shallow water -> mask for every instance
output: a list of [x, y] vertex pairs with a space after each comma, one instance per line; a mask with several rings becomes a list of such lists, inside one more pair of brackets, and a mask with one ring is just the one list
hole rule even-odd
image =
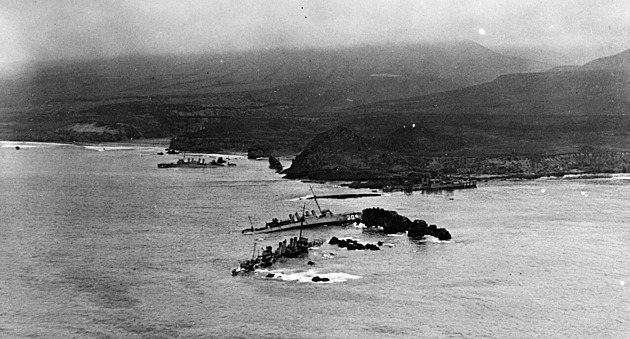
[[[248, 215], [256, 225], [306, 208], [317, 209], [312, 200], [299, 200], [311, 194], [309, 184], [317, 194], [369, 193], [369, 190], [351, 190], [332, 184], [313, 184], [284, 180], [267, 167], [267, 162], [231, 157], [238, 167], [203, 169], [157, 169], [156, 163], [175, 160], [177, 156], [157, 156], [160, 147], [91, 147], [19, 143], [21, 150], [15, 150], [15, 143], [0, 143], [0, 281], [0, 338], [193, 338], [224, 337], [301, 338], [406, 338], [429, 337], [441, 338], [518, 337], [626, 338], [630, 333], [630, 284], [629, 175], [618, 175], [611, 178], [483, 182], [475, 189], [433, 194], [393, 194], [355, 199], [322, 199], [319, 203], [337, 213], [377, 206], [448, 229], [454, 238], [450, 242], [422, 241], [364, 233], [357, 227], [326, 227], [305, 231], [308, 238], [352, 237], [363, 242], [389, 242], [379, 251], [347, 251], [328, 244], [312, 251], [306, 258], [284, 260], [267, 271], [233, 278], [229, 271], [263, 245], [274, 245], [297, 232], [244, 236], [239, 231], [250, 226]], [[312, 283], [307, 280], [314, 275], [333, 277], [332, 283]], [[270, 271], [277, 275], [271, 279], [264, 278]]]

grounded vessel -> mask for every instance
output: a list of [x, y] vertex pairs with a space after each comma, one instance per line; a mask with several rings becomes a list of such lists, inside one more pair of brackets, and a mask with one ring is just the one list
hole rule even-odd
[[339, 214], [335, 214], [328, 209], [322, 210], [321, 209], [315, 195], [313, 195], [315, 201], [317, 205], [319, 212], [318, 214], [315, 210], [309, 211], [303, 211], [301, 217], [297, 212], [294, 214], [289, 214], [288, 219], [282, 220], [275, 218], [271, 221], [266, 223], [264, 227], [256, 228], [253, 225], [249, 228], [242, 230], [242, 233], [247, 235], [252, 234], [267, 233], [285, 230], [326, 225], [341, 225], [361, 222], [362, 212], [347, 212]]
[[[180, 159], [175, 163], [160, 163], [156, 166], [159, 168], [202, 168], [219, 167], [223, 167], [226, 162], [221, 156], [216, 160], [211, 160], [210, 162], [206, 162], [204, 158], [195, 159], [193, 158], [186, 158], [184, 154], [184, 158]], [[234, 164], [228, 163], [228, 166], [237, 166]]]
[[309, 241], [307, 238], [301, 236], [301, 231], [299, 237], [290, 238], [288, 244], [285, 238], [283, 242], [279, 242], [277, 249], [274, 251], [270, 245], [264, 248], [262, 253], [260, 253], [256, 256], [256, 248], [254, 244], [254, 251], [251, 259], [239, 262], [239, 267], [232, 269], [232, 275], [236, 275], [240, 273], [244, 273], [251, 272], [257, 269], [268, 267], [280, 259], [285, 258], [295, 258], [301, 255], [308, 254], [310, 247], [321, 246], [324, 242], [320, 240]]

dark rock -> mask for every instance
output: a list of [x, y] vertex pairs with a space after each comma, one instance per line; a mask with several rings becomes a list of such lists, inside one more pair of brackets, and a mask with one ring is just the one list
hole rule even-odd
[[380, 249], [379, 245], [371, 244], [369, 243], [365, 245], [365, 249], [368, 250], [373, 250], [371, 251], [379, 250], [380, 250]]
[[[357, 240], [351, 239], [339, 239], [334, 237], [328, 243], [332, 245], [336, 245], [341, 248], [345, 248], [348, 250], [380, 250], [379, 246], [375, 244], [360, 244]], [[331, 255], [335, 255], [332, 252]]]
[[254, 159], [266, 157], [269, 157], [271, 154], [268, 146], [257, 146], [248, 149], [248, 156], [247, 154], [248, 159]]
[[266, 275], [266, 278], [273, 278], [275, 275], [276, 274], [270, 273]]
[[314, 265], [316, 264], [312, 261], [308, 261], [307, 264], [308, 265]]
[[[439, 228], [435, 225], [429, 225], [423, 220], [414, 220], [412, 223], [408, 218], [401, 216], [395, 211], [389, 211], [379, 208], [371, 208], [363, 210], [362, 221], [368, 227], [382, 226], [385, 233], [389, 234], [401, 232], [407, 232], [409, 237], [414, 237], [421, 238], [426, 235], [430, 235], [442, 240], [451, 240], [451, 235], [445, 228]], [[382, 245], [381, 241], [378, 245]]]
[[394, 211], [389, 211], [379, 208], [371, 208], [369, 209], [363, 209], [362, 222], [368, 227], [383, 226], [383, 231], [387, 234], [393, 234], [408, 231], [412, 222], [406, 217], [400, 215]]
[[227, 163], [226, 162], [223, 158], [224, 157], [217, 157], [219, 158], [215, 161], [219, 164]]
[[277, 174], [278, 173], [282, 172], [283, 168], [283, 167], [279, 160], [276, 158], [270, 155], [269, 158], [269, 168], [275, 170]]

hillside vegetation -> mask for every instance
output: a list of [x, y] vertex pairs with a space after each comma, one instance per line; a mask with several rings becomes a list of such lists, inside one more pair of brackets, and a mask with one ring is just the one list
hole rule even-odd
[[[456, 89], [492, 80], [502, 74], [546, 70], [550, 65], [528, 60], [503, 56], [473, 42], [460, 41], [446, 43], [350, 47], [330, 50], [273, 50], [185, 56], [140, 56], [101, 60], [53, 62], [30, 65], [24, 73], [0, 80], [0, 138], [18, 140], [61, 141], [105, 141], [143, 138], [204, 136], [208, 138], [231, 138], [234, 126], [242, 126], [238, 130], [239, 136], [248, 140], [264, 139], [277, 134], [286, 134], [283, 126], [309, 126], [309, 130], [293, 134], [289, 139], [295, 139], [300, 148], [309, 137], [337, 124], [337, 110], [379, 101], [404, 98]], [[103, 131], [76, 128], [87, 124], [103, 127]], [[243, 126], [270, 126], [265, 128], [249, 129]], [[274, 128], [270, 123], [287, 120]], [[246, 123], [252, 119], [257, 119], [254, 124]]]

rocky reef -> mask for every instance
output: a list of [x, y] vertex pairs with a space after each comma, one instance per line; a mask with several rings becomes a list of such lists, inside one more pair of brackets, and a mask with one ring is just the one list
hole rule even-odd
[[445, 228], [439, 228], [435, 225], [429, 225], [423, 220], [416, 220], [412, 221], [408, 218], [400, 215], [394, 211], [385, 210], [381, 208], [370, 208], [363, 210], [362, 221], [367, 227], [382, 227], [385, 234], [392, 234], [406, 232], [409, 237], [414, 237], [421, 238], [427, 235], [432, 236], [441, 240], [451, 240], [451, 235]]
[[340, 239], [336, 237], [332, 237], [329, 241], [329, 245], [336, 245], [341, 248], [345, 248], [348, 250], [370, 250], [375, 251], [380, 249], [379, 245], [371, 243], [365, 243], [367, 244], [360, 243], [356, 240], [352, 239]]

